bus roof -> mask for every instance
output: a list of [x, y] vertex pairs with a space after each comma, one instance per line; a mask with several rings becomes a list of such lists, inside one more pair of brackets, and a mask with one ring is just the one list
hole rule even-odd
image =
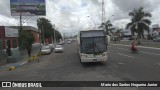
[[104, 30], [89, 30], [87, 31], [80, 31], [81, 37], [100, 37], [105, 36], [105, 34]]

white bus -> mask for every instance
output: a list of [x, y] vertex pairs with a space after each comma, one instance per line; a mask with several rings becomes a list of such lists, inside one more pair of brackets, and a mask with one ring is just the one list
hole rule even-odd
[[107, 61], [107, 55], [108, 57], [107, 50], [107, 43], [106, 36], [104, 30], [90, 30], [86, 31], [80, 31], [80, 32], [77, 37], [78, 48], [78, 52], [80, 57], [80, 62], [94, 62]]

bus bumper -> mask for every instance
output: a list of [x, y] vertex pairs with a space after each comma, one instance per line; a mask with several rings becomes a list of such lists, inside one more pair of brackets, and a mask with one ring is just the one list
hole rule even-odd
[[103, 56], [101, 57], [97, 57], [91, 58], [85, 57], [81, 57], [81, 62], [102, 62], [107, 61], [107, 56]]

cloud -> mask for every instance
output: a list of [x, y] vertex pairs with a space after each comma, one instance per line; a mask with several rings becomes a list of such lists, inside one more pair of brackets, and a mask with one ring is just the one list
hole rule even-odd
[[[55, 24], [57, 28], [58, 27], [60, 32], [69, 33], [77, 32], [78, 31], [81, 29], [83, 29], [96, 26], [94, 25], [94, 21], [95, 22], [97, 26], [101, 24], [102, 12], [102, 0], [46, 0], [46, 12], [47, 12], [46, 16], [42, 16], [50, 20], [52, 24]], [[151, 12], [153, 17], [152, 18], [153, 24], [158, 23], [160, 22], [160, 21], [157, 20], [160, 20], [159, 14], [160, 12], [160, 0], [104, 0], [105, 4], [105, 20], [111, 20], [112, 23], [113, 21], [113, 25], [117, 27], [124, 27], [126, 23], [130, 22], [130, 18], [128, 15], [128, 13], [134, 9], [139, 7], [142, 6], [144, 7], [146, 11]], [[19, 22], [16, 19], [20, 18], [18, 17], [12, 17], [10, 14], [10, 0], [0, 0], [0, 12], [1, 10], [0, 17], [0, 25], [18, 25]], [[36, 19], [39, 17], [27, 17], [28, 18], [24, 24], [25, 25], [30, 25], [36, 27], [37, 27], [36, 23]], [[26, 17], [22, 17], [25, 18], [27, 18]]]

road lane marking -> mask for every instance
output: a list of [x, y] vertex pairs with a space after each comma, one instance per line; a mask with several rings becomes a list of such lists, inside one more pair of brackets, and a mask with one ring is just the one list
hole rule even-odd
[[148, 52], [140, 51], [142, 53], [154, 55], [160, 55], [160, 54], [152, 53]]
[[119, 55], [124, 56], [131, 58], [135, 58], [135, 57], [124, 54], [120, 53], [118, 53]]
[[130, 46], [130, 45], [118, 44], [114, 44], [110, 43], [109, 45], [113, 45], [124, 46]]
[[109, 47], [113, 47], [111, 46], [106, 46]]
[[125, 63], [118, 63], [119, 65], [123, 65]]
[[128, 52], [128, 49], [122, 48], [117, 48], [123, 50], [127, 50]]
[[23, 65], [27, 63], [27, 60], [26, 62], [23, 62], [19, 65]]
[[[151, 49], [160, 50], [160, 48], [151, 47], [141, 46], [136, 46], [140, 48], [144, 48]], [[110, 42], [110, 45], [114, 45], [123, 46], [127, 46], [127, 47], [131, 45], [118, 44], [111, 44]]]
[[156, 63], [159, 65], [160, 67], [160, 63]]

